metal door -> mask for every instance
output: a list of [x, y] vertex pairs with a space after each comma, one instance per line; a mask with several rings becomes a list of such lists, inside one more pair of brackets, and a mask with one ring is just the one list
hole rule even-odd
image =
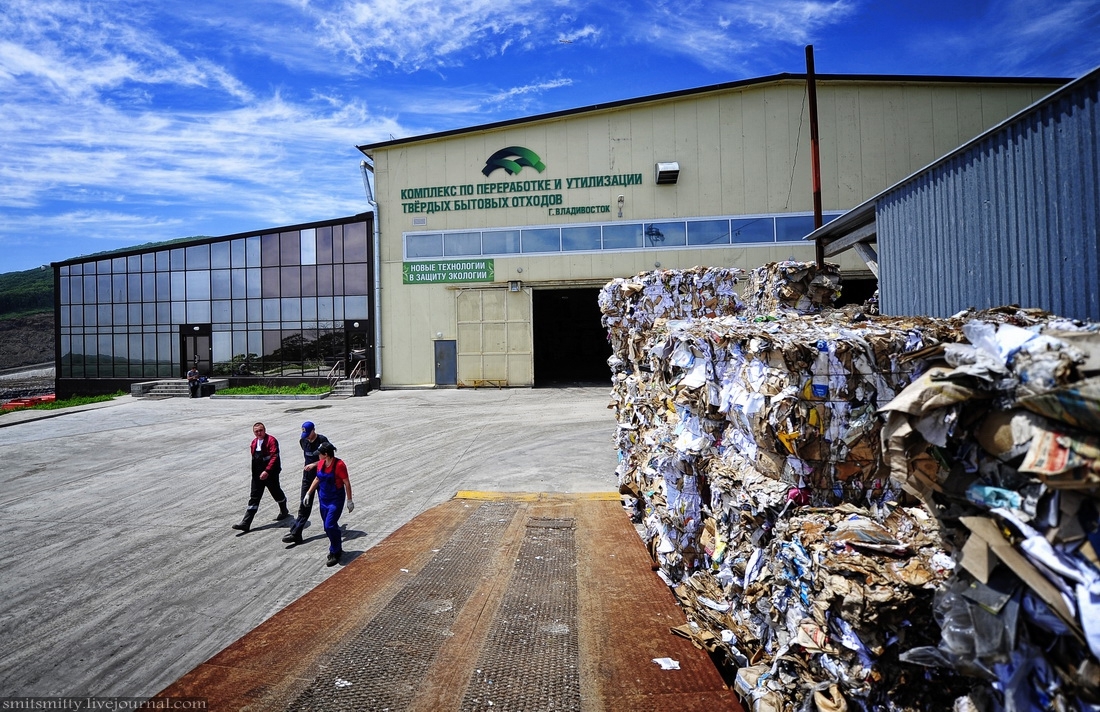
[[180, 352], [181, 356], [180, 377], [184, 377], [193, 364], [202, 375], [208, 376], [212, 375], [212, 367], [211, 324], [185, 324], [180, 326]]
[[346, 361], [345, 377], [350, 377], [358, 364], [362, 364], [357, 375], [369, 379], [373, 374], [373, 349], [371, 344], [368, 319], [347, 320], [344, 325]]
[[435, 366], [435, 385], [457, 385], [457, 342], [453, 340], [434, 340]]

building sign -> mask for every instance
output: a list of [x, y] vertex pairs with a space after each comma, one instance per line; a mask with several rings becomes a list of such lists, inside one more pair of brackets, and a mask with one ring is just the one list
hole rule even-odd
[[[611, 205], [573, 204], [566, 200], [566, 191], [577, 189], [608, 188], [623, 188], [644, 183], [642, 173], [623, 173], [549, 179], [538, 177], [526, 180], [501, 180], [489, 182], [413, 187], [400, 189], [402, 212], [406, 214], [426, 214], [465, 211], [488, 211], [512, 208], [545, 208], [547, 216], [611, 213]], [[486, 161], [481, 172], [486, 178], [501, 167], [509, 177], [517, 175], [527, 166], [541, 174], [547, 167], [537, 153], [521, 146], [511, 146], [494, 152]]]
[[518, 174], [524, 166], [533, 167], [539, 174], [545, 169], [545, 165], [536, 153], [524, 147], [515, 146], [502, 149], [491, 155], [487, 160], [482, 172], [487, 177], [498, 168], [504, 168], [509, 175]]
[[482, 282], [493, 282], [495, 277], [494, 259], [469, 259], [467, 260], [454, 260], [403, 262], [403, 284], [432, 284]]

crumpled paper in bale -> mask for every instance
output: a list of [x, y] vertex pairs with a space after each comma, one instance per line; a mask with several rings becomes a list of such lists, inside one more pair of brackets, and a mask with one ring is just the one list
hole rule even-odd
[[746, 311], [757, 314], [771, 314], [792, 311], [805, 314], [819, 312], [834, 305], [841, 292], [841, 276], [838, 264], [826, 263], [821, 268], [814, 262], [783, 261], [764, 265], [752, 270], [749, 277], [749, 283], [745, 290]]
[[[1057, 547], [1074, 541], [1078, 555], [1095, 568], [1095, 509], [1088, 466], [1044, 474], [1020, 472], [1019, 459], [1029, 451], [1042, 424], [1035, 410], [1061, 408], [1079, 422], [1090, 415], [1087, 392], [1073, 407], [1039, 401], [1025, 411], [1020, 396], [1040, 399], [1076, 383], [1090, 356], [1087, 338], [1054, 340], [1056, 332], [1079, 333], [1080, 325], [1016, 307], [965, 313], [948, 320], [869, 318], [863, 309], [825, 310], [812, 318], [783, 306], [766, 315], [747, 308], [724, 314], [680, 314], [674, 319], [637, 315], [608, 324], [614, 351], [612, 409], [616, 412], [620, 490], [631, 500], [661, 574], [683, 602], [693, 641], [724, 656], [737, 671], [736, 687], [753, 709], [802, 709], [802, 702], [865, 709], [875, 699], [898, 709], [1001, 709], [1006, 695], [1029, 699], [1028, 669], [1041, 672], [1057, 700], [1091, 700], [1100, 671], [1079, 634], [1028, 586], [1021, 584], [1016, 620], [1027, 620], [1025, 634], [983, 637], [1017, 644], [995, 662], [1002, 684], [974, 675], [981, 665], [939, 665], [940, 620], [933, 593], [966, 579], [978, 598], [998, 600], [970, 570], [999, 576], [998, 544], [972, 535], [957, 519], [1010, 503], [1057, 524], [1040, 531]], [[922, 376], [929, 391], [902, 409], [877, 411]], [[1067, 440], [1064, 421], [1056, 423], [1051, 441], [1090, 461], [1088, 439]], [[916, 545], [888, 522], [900, 512], [919, 523], [924, 545]], [[978, 445], [958, 446], [968, 432], [995, 450], [1001, 459], [977, 456]], [[933, 365], [952, 374], [940, 383], [928, 375]], [[1006, 343], [981, 354], [1005, 326]], [[623, 313], [600, 295], [606, 316]], [[1062, 576], [1063, 598], [1079, 584]], [[1027, 344], [1040, 326], [1050, 338]], [[1069, 485], [1053, 496], [1055, 477]], [[1090, 596], [1087, 570], [1077, 572]]]
[[953, 669], [983, 680], [1008, 709], [1096, 709], [1100, 702], [1100, 521], [1100, 413], [1097, 409], [1097, 382], [1088, 369], [1100, 369], [1100, 328], [1031, 311], [993, 320], [990, 314], [969, 314], [962, 330], [967, 339], [944, 351], [944, 361], [882, 408], [888, 420], [882, 432], [886, 461], [894, 479], [919, 498], [954, 531], [961, 566], [939, 591], [934, 610], [942, 635], [935, 645], [912, 647], [902, 659], [934, 669]]

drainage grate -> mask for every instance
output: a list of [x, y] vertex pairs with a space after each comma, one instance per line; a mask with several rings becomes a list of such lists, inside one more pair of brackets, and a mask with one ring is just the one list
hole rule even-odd
[[407, 708], [444, 641], [449, 638], [454, 620], [500, 548], [500, 541], [518, 507], [513, 503], [499, 502], [482, 504], [410, 583], [361, 631], [339, 650], [311, 684], [288, 709], [297, 712], [359, 712], [363, 710], [401, 710]]
[[515, 570], [462, 701], [461, 710], [492, 710], [496, 712], [522, 712], [536, 710], [580, 710], [579, 654], [577, 624], [577, 587], [573, 519], [530, 519]]

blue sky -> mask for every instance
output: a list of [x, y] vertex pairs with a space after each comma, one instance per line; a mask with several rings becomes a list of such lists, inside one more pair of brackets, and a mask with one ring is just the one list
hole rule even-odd
[[805, 70], [805, 45], [813, 43], [818, 73], [1076, 77], [1100, 65], [1100, 0], [663, 0], [623, 2], [572, 0], [236, 0], [232, 2], [197, 0], [3, 0], [0, 23], [0, 272], [22, 270], [81, 255], [192, 235], [222, 235], [367, 211], [356, 145], [759, 76]]

